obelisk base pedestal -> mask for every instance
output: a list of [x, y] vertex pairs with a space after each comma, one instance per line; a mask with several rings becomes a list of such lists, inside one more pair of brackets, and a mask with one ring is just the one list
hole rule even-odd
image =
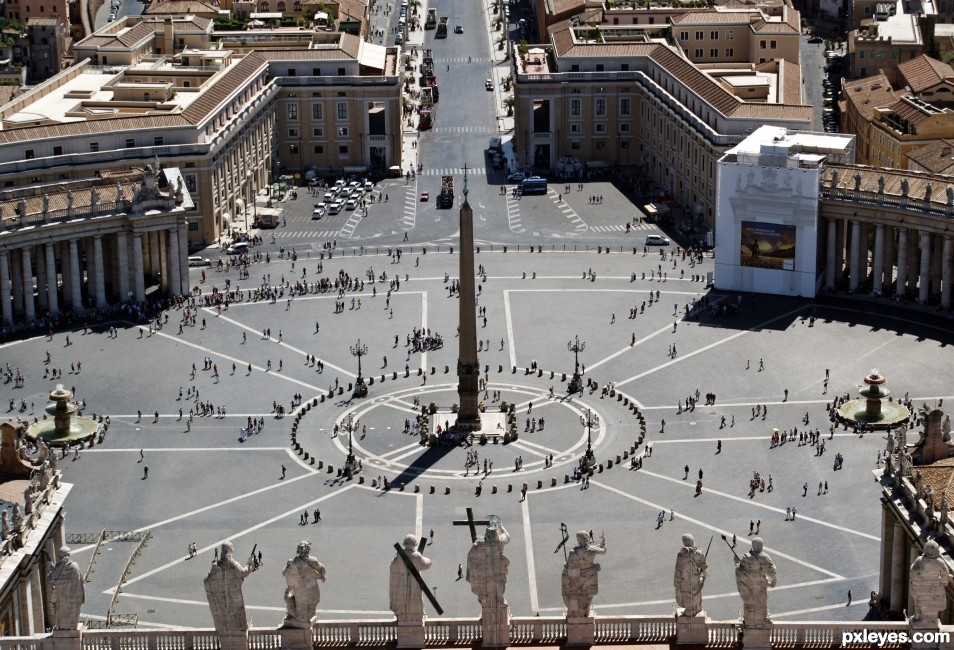
[[567, 617], [567, 635], [566, 646], [590, 646], [594, 644], [595, 640], [595, 619], [592, 617]]
[[482, 636], [481, 647], [485, 648], [492, 647], [506, 647], [510, 645], [509, 630], [510, 632], [510, 617], [509, 606], [503, 609], [497, 610], [491, 610], [483, 609], [481, 620], [482, 628]]
[[[910, 644], [911, 650], [939, 650], [940, 645], [937, 639], [937, 634], [942, 629], [937, 618], [932, 625], [925, 622], [914, 622], [909, 616], [909, 627], [908, 636], [912, 640]], [[926, 642], [922, 640], [917, 641], [913, 641], [916, 632], [925, 633], [934, 633], [933, 637], [935, 640]], [[924, 639], [923, 634], [918, 639]]]
[[418, 620], [402, 620], [397, 622], [397, 648], [405, 648], [420, 649], [425, 647], [425, 627], [423, 619]]
[[279, 631], [281, 638], [281, 648], [291, 650], [309, 650], [313, 647], [312, 632], [311, 628], [281, 627]]
[[772, 625], [770, 621], [756, 626], [748, 626], [743, 623], [742, 630], [742, 648], [745, 650], [771, 650], [771, 645], [770, 640], [772, 629]]
[[682, 644], [705, 645], [708, 643], [708, 633], [706, 625], [707, 621], [705, 611], [700, 611], [696, 616], [686, 616], [682, 614], [685, 610], [681, 609], [677, 612], [677, 644]]

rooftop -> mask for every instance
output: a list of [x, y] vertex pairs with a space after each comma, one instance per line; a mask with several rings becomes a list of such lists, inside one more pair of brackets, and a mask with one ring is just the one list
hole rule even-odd
[[915, 163], [929, 172], [941, 174], [954, 175], [954, 140], [943, 139], [931, 142], [908, 152], [907, 156], [909, 160]]

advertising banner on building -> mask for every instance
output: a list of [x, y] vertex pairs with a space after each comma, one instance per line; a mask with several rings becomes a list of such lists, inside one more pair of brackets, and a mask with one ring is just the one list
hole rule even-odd
[[740, 266], [791, 271], [795, 270], [796, 246], [796, 227], [791, 225], [768, 223], [752, 221], [741, 221]]

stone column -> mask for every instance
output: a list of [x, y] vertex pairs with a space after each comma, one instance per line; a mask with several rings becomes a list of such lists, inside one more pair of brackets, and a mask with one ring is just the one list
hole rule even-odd
[[882, 288], [884, 261], [884, 255], [883, 251], [884, 245], [884, 226], [877, 223], [875, 233], [874, 253], [873, 276], [873, 291], [880, 292]]
[[886, 231], [886, 235], [884, 243], [884, 252], [883, 259], [885, 260], [882, 284], [882, 288], [889, 292], [894, 281], [895, 250], [894, 245], [894, 228], [889, 226]]
[[143, 252], [142, 237], [140, 233], [133, 233], [133, 269], [134, 299], [138, 302], [143, 302], [145, 299], [145, 292]]
[[943, 242], [943, 247], [941, 273], [941, 306], [945, 309], [950, 309], [951, 303], [952, 260], [952, 237], [944, 237]]
[[128, 244], [126, 232], [117, 232], [115, 237], [117, 266], [117, 289], [120, 301], [124, 302], [130, 299], [130, 286], [129, 279], [130, 273], [128, 257]]
[[22, 278], [24, 305], [24, 316], [27, 321], [31, 321], [35, 319], [35, 307], [33, 289], [33, 278], [32, 257], [30, 247], [25, 247], [21, 249], [22, 259]]
[[168, 247], [166, 238], [163, 231], [153, 231], [151, 235], [157, 254], [153, 263], [155, 271], [160, 274], [160, 290], [168, 294], [170, 285], [170, 278], [164, 263], [168, 257]]
[[845, 256], [847, 229], [847, 220], [839, 220], [836, 220], [836, 261], [835, 265], [836, 271], [836, 282], [843, 281], [845, 268]]
[[931, 234], [925, 230], [920, 233], [920, 261], [919, 284], [919, 302], [924, 304], [928, 301], [930, 284], [930, 279], [929, 275], [931, 254]]
[[167, 257], [166, 261], [168, 282], [168, 289], [170, 296], [175, 297], [181, 295], [181, 278], [180, 269], [179, 242], [178, 234], [175, 228], [166, 231], [167, 243]]
[[83, 305], [82, 300], [82, 277], [80, 269], [80, 260], [78, 246], [78, 240], [74, 239], [69, 239], [69, 251], [71, 302], [71, 306], [73, 310], [77, 310], [82, 309]]
[[47, 293], [48, 307], [50, 314], [55, 314], [59, 313], [58, 300], [58, 286], [54, 244], [51, 242], [45, 244], [46, 264], [46, 272], [48, 295]]
[[95, 303], [98, 308], [106, 306], [105, 286], [104, 277], [102, 238], [101, 234], [93, 236], [93, 250], [95, 283]]
[[13, 323], [12, 297], [11, 291], [8, 254], [5, 250], [0, 253], [0, 306], [3, 325], [8, 326]]
[[882, 507], [882, 534], [881, 547], [880, 570], [879, 596], [884, 603], [889, 597], [892, 577], [893, 562], [894, 522], [887, 507]]
[[87, 237], [81, 243], [83, 253], [85, 254], [85, 265], [84, 269], [86, 277], [86, 295], [89, 306], [95, 306], [95, 296], [97, 293], [97, 278], [95, 270], [95, 258], [91, 238]]
[[849, 290], [856, 291], [859, 285], [860, 265], [859, 266], [861, 251], [860, 245], [861, 241], [861, 225], [859, 221], [853, 221], [851, 224], [851, 233], [849, 271]]
[[180, 293], [188, 296], [190, 288], [188, 260], [189, 247], [188, 246], [188, 224], [184, 221], [178, 224], [177, 229], [179, 240], [180, 280]]
[[479, 362], [477, 354], [476, 331], [476, 306], [473, 225], [473, 213], [467, 199], [467, 185], [465, 176], [463, 194], [463, 202], [460, 208], [460, 254], [459, 259], [460, 271], [459, 318], [460, 334], [457, 370], [460, 405], [456, 420], [456, 425], [464, 430], [478, 431], [482, 425], [478, 404]]
[[37, 295], [37, 302], [40, 312], [45, 311], [48, 307], [47, 270], [42, 248], [37, 246], [38, 257], [35, 270], [36, 275]]
[[907, 607], [907, 578], [908, 556], [907, 539], [903, 527], [900, 523], [894, 522], [894, 527], [892, 556], [892, 565], [888, 608], [893, 612], [899, 613]]
[[22, 260], [20, 254], [18, 253], [19, 249], [15, 249], [10, 260], [12, 280], [13, 304], [13, 312], [18, 316], [23, 315], [24, 305], [24, 291], [22, 277]]
[[827, 242], [826, 277], [826, 288], [830, 290], [834, 289], [835, 284], [836, 246], [836, 241], [837, 237], [836, 230], [836, 223], [834, 219], [829, 219], [827, 229]]
[[919, 244], [920, 238], [911, 233], [911, 236], [908, 237], [908, 268], [907, 287], [909, 291], [914, 292], [918, 284], [919, 266], [918, 262], [919, 256]]
[[907, 229], [903, 227], [898, 228], [897, 265], [897, 275], [896, 292], [898, 296], [904, 296], [906, 292], [907, 266]]

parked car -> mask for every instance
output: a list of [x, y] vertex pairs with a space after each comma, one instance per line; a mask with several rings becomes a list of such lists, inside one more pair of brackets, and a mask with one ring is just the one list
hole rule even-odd
[[230, 255], [239, 255], [244, 254], [248, 252], [248, 243], [243, 242], [230, 245], [225, 251]]
[[492, 79], [486, 79], [485, 82], [485, 89], [491, 91], [495, 90], [494, 89], [494, 85]]
[[321, 219], [325, 215], [326, 209], [322, 206], [316, 206], [312, 214], [312, 219], [315, 220]]
[[193, 267], [205, 267], [213, 265], [210, 259], [199, 256], [189, 256], [188, 259], [188, 266]]
[[343, 206], [343, 202], [336, 200], [330, 204], [328, 210], [329, 214], [334, 215], [339, 214]]
[[666, 237], [659, 235], [648, 235], [646, 239], [646, 245], [655, 246], [663, 246], [670, 245], [670, 240]]
[[358, 201], [354, 199], [350, 199], [346, 202], [345, 207], [345, 209], [351, 211], [355, 210], [357, 208], [358, 202]]
[[457, 34], [463, 34], [463, 26], [460, 24], [456, 24], [454, 29], [454, 33]]
[[518, 173], [513, 173], [508, 176], [506, 180], [513, 182], [521, 182], [527, 177], [524, 173], [516, 172]]
[[336, 195], [334, 192], [326, 192], [323, 197], [323, 202], [326, 203], [331, 203], [335, 201]]

